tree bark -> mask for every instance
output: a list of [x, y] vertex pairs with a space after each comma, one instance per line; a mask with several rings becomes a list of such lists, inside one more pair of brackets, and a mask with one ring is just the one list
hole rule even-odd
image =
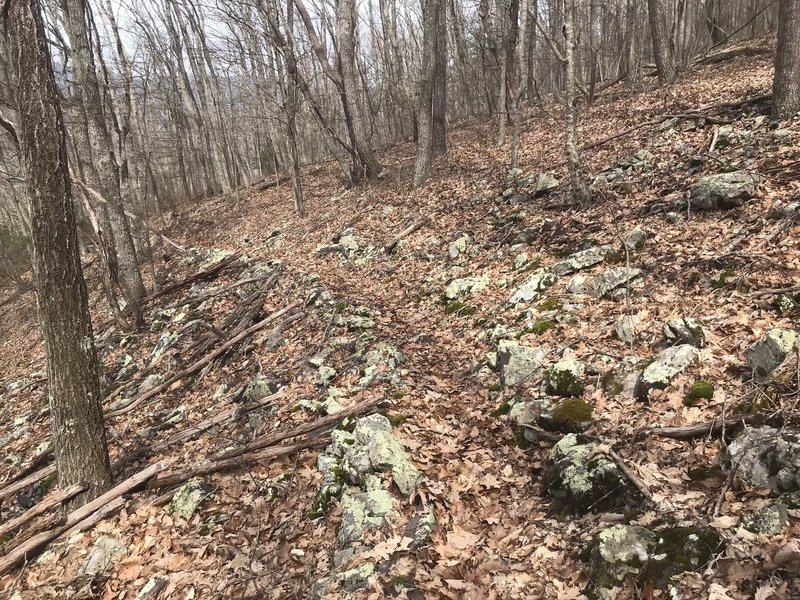
[[789, 119], [800, 110], [800, 0], [780, 0], [778, 26], [778, 44], [775, 62], [775, 75], [773, 87], [773, 117], [780, 119]]
[[447, 19], [447, 4], [445, 0], [437, 0], [437, 6], [439, 13], [438, 17], [434, 64], [432, 110], [432, 156], [436, 157], [445, 153], [447, 148], [446, 139], [447, 78], [447, 58], [448, 54], [447, 43], [448, 32]]
[[100, 383], [85, 284], [80, 262], [77, 234], [68, 171], [64, 127], [39, 0], [14, 0], [9, 11], [8, 35], [11, 59], [16, 77], [15, 88], [19, 119], [19, 132], [22, 160], [26, 173], [33, 220], [34, 276], [37, 291], [39, 319], [46, 350], [49, 400], [59, 484], [64, 488], [82, 481], [87, 483], [88, 491], [76, 498], [75, 503], [82, 504], [104, 492], [111, 484], [111, 473], [102, 414]]
[[423, 184], [429, 175], [432, 158], [432, 120], [436, 41], [438, 29], [438, 22], [440, 13], [439, 4], [443, 0], [426, 0], [423, 13], [423, 55], [418, 94], [417, 117], [419, 130], [413, 180], [414, 187], [418, 187]]
[[567, 0], [564, 24], [565, 48], [565, 83], [566, 117], [565, 145], [570, 179], [570, 192], [573, 202], [581, 203], [587, 200], [588, 195], [581, 167], [579, 147], [577, 141], [577, 126], [578, 110], [576, 45], [576, 0]]
[[660, 84], [665, 85], [671, 84], [675, 80], [676, 72], [674, 49], [667, 21], [667, 15], [663, 0], [648, 0], [649, 18], [655, 63]]

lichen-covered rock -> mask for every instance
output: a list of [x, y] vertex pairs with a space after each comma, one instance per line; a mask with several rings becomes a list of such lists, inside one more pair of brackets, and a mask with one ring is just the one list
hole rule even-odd
[[215, 490], [214, 486], [200, 479], [192, 479], [181, 486], [173, 497], [169, 507], [171, 512], [176, 513], [188, 520], [195, 512], [202, 502], [214, 494]]
[[652, 389], [665, 389], [677, 375], [698, 362], [699, 358], [699, 351], [693, 346], [688, 343], [668, 348], [659, 353], [655, 358], [643, 371], [637, 387], [637, 396], [645, 399]]
[[352, 494], [348, 491], [341, 497], [342, 519], [337, 534], [336, 540], [339, 547], [362, 538], [366, 531], [380, 528], [384, 525], [386, 516], [393, 511], [394, 499], [390, 493], [383, 489], [377, 489], [366, 492]]
[[315, 251], [318, 256], [325, 256], [329, 254], [339, 254], [345, 258], [352, 258], [358, 251], [360, 247], [360, 242], [353, 230], [348, 228], [341, 233], [338, 240], [335, 244], [319, 245]]
[[769, 536], [779, 534], [788, 523], [788, 514], [786, 505], [780, 503], [776, 503], [768, 506], [744, 518], [743, 523], [744, 528], [752, 532]]
[[246, 402], [255, 402], [278, 392], [281, 386], [280, 382], [275, 379], [259, 374], [250, 381], [245, 388], [242, 394], [242, 399]]
[[105, 535], [100, 535], [93, 545], [86, 560], [81, 566], [78, 571], [78, 576], [96, 576], [107, 572], [111, 570], [121, 555], [127, 550], [127, 546], [119, 540]]
[[527, 267], [530, 262], [529, 256], [526, 252], [522, 252], [513, 259], [512, 265], [512, 269], [516, 271], [522, 270]]
[[158, 373], [151, 373], [138, 386], [136, 394], [141, 395], [151, 390], [161, 384], [164, 380], [163, 376]]
[[594, 443], [581, 441], [578, 435], [571, 433], [562, 438], [552, 449], [549, 456], [545, 485], [550, 496], [554, 498], [554, 508], [566, 513], [579, 513], [591, 510], [609, 510], [622, 508], [636, 497], [636, 491], [613, 460]]
[[510, 404], [508, 415], [509, 422], [517, 426], [517, 439], [518, 445], [523, 446], [534, 443], [538, 441], [537, 433], [524, 425], [541, 426], [543, 420], [547, 420], [550, 416], [552, 408], [552, 402], [546, 398], [538, 398], [530, 400], [517, 400]]
[[558, 276], [564, 276], [595, 265], [601, 263], [605, 258], [613, 249], [611, 245], [603, 245], [590, 248], [573, 254], [566, 259], [556, 263], [552, 266], [551, 271]]
[[727, 448], [727, 465], [731, 468], [736, 468], [735, 474], [751, 486], [770, 489], [778, 493], [800, 491], [800, 434], [791, 430], [780, 431], [768, 426], [746, 428]]
[[701, 324], [695, 319], [691, 317], [683, 317], [668, 320], [663, 327], [663, 334], [666, 340], [674, 344], [688, 344], [698, 347], [702, 347], [705, 339], [705, 335]]
[[555, 275], [544, 269], [541, 269], [533, 274], [528, 280], [513, 293], [510, 299], [510, 304], [517, 304], [525, 302], [529, 302], [538, 299], [539, 295], [555, 283], [557, 278]]
[[641, 270], [637, 268], [620, 267], [616, 267], [603, 272], [595, 277], [592, 283], [592, 294], [597, 298], [601, 298], [609, 296], [610, 294], [636, 278], [641, 274]]
[[797, 335], [795, 331], [780, 329], [773, 329], [757, 342], [745, 349], [744, 354], [753, 372], [753, 376], [756, 382], [761, 383], [765, 382], [776, 368], [780, 366], [795, 346]]
[[591, 288], [589, 276], [578, 274], [571, 278], [566, 287], [567, 291], [572, 294], [588, 294]]
[[489, 279], [486, 277], [470, 277], [452, 280], [447, 286], [444, 291], [444, 297], [449, 300], [453, 300], [465, 294], [475, 295], [479, 293], [489, 285]]
[[542, 348], [526, 346], [511, 340], [501, 340], [498, 345], [498, 362], [500, 369], [501, 380], [504, 385], [513, 387], [530, 380], [540, 369], [546, 353]]
[[327, 385], [334, 380], [337, 374], [336, 369], [327, 365], [322, 365], [318, 368], [317, 379], [317, 385], [323, 386]]
[[449, 245], [448, 249], [449, 255], [452, 260], [457, 258], [466, 251], [470, 241], [470, 237], [467, 233], [463, 233], [453, 241]]
[[636, 395], [636, 388], [645, 365], [644, 361], [637, 357], [625, 357], [621, 363], [615, 366], [607, 372], [603, 379], [603, 387], [605, 392], [610, 396], [620, 396], [624, 398], [633, 399]]
[[635, 228], [628, 232], [623, 237], [623, 247], [631, 252], [642, 248], [649, 236], [648, 232], [642, 226], [636, 226]]
[[568, 397], [578, 396], [582, 394], [584, 387], [583, 378], [585, 374], [586, 368], [584, 363], [575, 359], [568, 359], [557, 362], [547, 370], [544, 385], [544, 389], [545, 393], [555, 396]]
[[624, 582], [627, 577], [638, 578], [643, 567], [647, 562], [656, 542], [654, 534], [646, 528], [621, 524], [612, 526], [598, 533], [592, 544], [589, 562], [589, 570], [594, 584], [601, 589], [605, 589], [613, 587]]
[[546, 173], [541, 173], [538, 178], [536, 188], [534, 194], [535, 197], [541, 196], [557, 188], [560, 184], [559, 180], [550, 174]]
[[326, 594], [332, 586], [337, 586], [340, 591], [352, 592], [367, 586], [372, 579], [377, 575], [375, 564], [369, 562], [358, 567], [320, 579], [312, 586], [311, 597], [315, 600], [320, 600], [325, 597], [332, 597]]
[[151, 577], [136, 596], [134, 600], [149, 600], [157, 598], [158, 596], [168, 583], [167, 579], [160, 577]]
[[412, 539], [412, 546], [416, 548], [423, 546], [429, 542], [436, 522], [436, 516], [434, 506], [430, 505], [426, 511], [418, 512], [409, 522], [406, 526], [405, 533], [405, 537]]
[[658, 589], [666, 589], [672, 577], [686, 571], [701, 572], [716, 553], [724, 549], [724, 543], [715, 531], [704, 527], [692, 525], [660, 526], [652, 529], [656, 537], [656, 543], [650, 556], [639, 577], [640, 583], [650, 582]]
[[625, 314], [620, 316], [615, 320], [614, 329], [615, 333], [618, 339], [625, 344], [631, 344], [635, 341], [638, 327], [641, 319], [635, 315], [629, 315]]
[[691, 187], [690, 192], [692, 207], [696, 210], [707, 210], [732, 209], [740, 206], [754, 196], [759, 180], [757, 175], [743, 171], [737, 171], [730, 173], [723, 173], [704, 177]]

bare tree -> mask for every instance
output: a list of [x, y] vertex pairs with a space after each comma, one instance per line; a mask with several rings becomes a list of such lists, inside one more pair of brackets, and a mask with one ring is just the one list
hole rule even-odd
[[648, 0], [649, 19], [654, 55], [659, 82], [663, 85], [671, 84], [676, 76], [676, 71], [674, 47], [670, 34], [670, 30], [667, 18], [667, 12], [664, 0]]
[[32, 220], [34, 278], [37, 292], [40, 325], [47, 355], [48, 388], [55, 456], [59, 482], [62, 487], [81, 482], [88, 483], [88, 491], [76, 501], [82, 504], [111, 487], [111, 474], [102, 413], [98, 366], [93, 339], [86, 290], [79, 257], [77, 231], [72, 202], [63, 122], [39, 0], [16, 0], [10, 4], [6, 34], [13, 66], [22, 162], [26, 173]]
[[777, 118], [789, 119], [800, 110], [800, 0], [780, 0], [778, 27], [778, 44], [775, 65], [775, 75], [773, 87], [773, 115]]
[[422, 185], [429, 175], [433, 153], [432, 137], [433, 121], [434, 86], [436, 42], [438, 36], [440, 9], [439, 5], [443, 0], [426, 0], [423, 9], [423, 47], [422, 66], [418, 91], [417, 117], [418, 121], [418, 135], [416, 157], [414, 168], [413, 182], [414, 188]]
[[577, 139], [578, 101], [577, 87], [576, 40], [576, 0], [566, 0], [566, 11], [564, 21], [565, 53], [564, 51], [566, 118], [565, 144], [570, 180], [570, 192], [573, 202], [581, 203], [588, 199], [588, 193], [583, 176]]

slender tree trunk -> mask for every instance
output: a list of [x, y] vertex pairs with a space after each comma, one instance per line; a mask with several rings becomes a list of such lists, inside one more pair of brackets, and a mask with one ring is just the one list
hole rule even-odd
[[26, 173], [33, 220], [34, 276], [37, 292], [40, 325], [45, 344], [48, 370], [48, 389], [56, 464], [60, 486], [64, 487], [85, 481], [90, 489], [74, 502], [82, 504], [108, 489], [112, 482], [103, 420], [98, 369], [87, 299], [87, 293], [80, 262], [77, 233], [70, 188], [63, 120], [44, 28], [39, 0], [16, 0], [10, 5], [7, 34], [16, 78], [15, 87], [19, 119], [21, 154]]
[[675, 80], [676, 74], [675, 56], [673, 43], [670, 37], [670, 29], [667, 22], [667, 14], [663, 0], [648, 0], [649, 18], [654, 55], [659, 81], [662, 85], [669, 85]]
[[447, 148], [446, 137], [447, 82], [447, 58], [448, 54], [447, 41], [448, 37], [447, 14], [448, 13], [446, 0], [437, 0], [437, 6], [439, 13], [437, 27], [433, 82], [432, 115], [432, 153], [433, 157], [444, 154]]
[[773, 117], [783, 119], [789, 119], [800, 110], [800, 0], [780, 0], [778, 24], [778, 45], [775, 63], [775, 75], [773, 87]]
[[413, 181], [414, 188], [423, 184], [429, 175], [432, 159], [432, 118], [436, 39], [438, 30], [439, 4], [442, 0], [426, 0], [423, 12], [423, 59], [419, 89], [417, 114], [419, 131]]
[[576, 36], [575, 31], [576, 9], [576, 0], [567, 0], [564, 24], [565, 48], [565, 83], [566, 117], [565, 148], [567, 157], [570, 180], [570, 191], [573, 202], [581, 203], [588, 199], [588, 194], [583, 176], [577, 139], [578, 99], [577, 91]]
[[627, 85], [634, 90], [641, 89], [643, 78], [643, 57], [644, 35], [644, 18], [645, 0], [627, 0], [626, 21], [626, 48], [624, 57], [626, 68]]

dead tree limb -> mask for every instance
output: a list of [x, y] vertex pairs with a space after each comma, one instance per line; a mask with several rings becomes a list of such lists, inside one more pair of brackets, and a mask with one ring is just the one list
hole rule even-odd
[[746, 425], [752, 425], [781, 419], [781, 414], [752, 413], [722, 420], [718, 418], [705, 422], [691, 425], [670, 427], [642, 428], [633, 433], [634, 440], [644, 437], [653, 436], [684, 440], [711, 435], [720, 434], [723, 430], [730, 431]]
[[0, 490], [0, 500], [17, 493], [45, 478], [56, 473], [56, 469], [55, 465], [51, 465], [39, 471], [36, 471], [25, 477], [16, 481]]
[[158, 298], [188, 286], [197, 281], [211, 278], [216, 276], [224, 270], [233, 266], [240, 266], [240, 255], [237, 253], [224, 258], [204, 270], [197, 273], [183, 280], [176, 282], [165, 287], [147, 297], [143, 302], [144, 305]]
[[424, 227], [429, 221], [429, 217], [422, 217], [402, 231], [388, 244], [384, 247], [385, 253], [393, 253], [398, 243], [407, 236], [412, 234]]
[[17, 530], [41, 514], [81, 493], [86, 490], [87, 486], [83, 484], [75, 484], [63, 490], [59, 491], [49, 498], [43, 500], [28, 510], [16, 517], [4, 523], [0, 524], [0, 540], [8, 534]]

